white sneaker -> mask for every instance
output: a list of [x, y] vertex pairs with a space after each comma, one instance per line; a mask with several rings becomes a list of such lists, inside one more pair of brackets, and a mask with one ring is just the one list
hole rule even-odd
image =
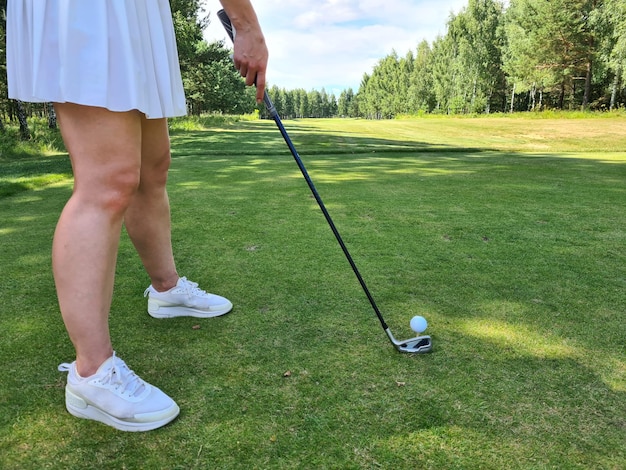
[[75, 362], [60, 364], [58, 370], [64, 372], [69, 372], [65, 389], [66, 407], [69, 413], [77, 417], [99, 421], [122, 431], [148, 431], [163, 426], [173, 420], [179, 413], [179, 407], [173, 400], [159, 389], [147, 383], [140, 378], [115, 354], [103, 363], [94, 375], [84, 378], [77, 373]]
[[148, 313], [155, 318], [168, 318], [184, 316], [188, 316], [202, 318], [209, 318], [223, 315], [229, 312], [233, 307], [232, 303], [226, 298], [213, 294], [208, 293], [198, 287], [197, 283], [187, 280], [185, 276], [178, 280], [176, 287], [164, 292], [157, 292], [151, 284], [144, 292], [144, 297], [148, 296]]

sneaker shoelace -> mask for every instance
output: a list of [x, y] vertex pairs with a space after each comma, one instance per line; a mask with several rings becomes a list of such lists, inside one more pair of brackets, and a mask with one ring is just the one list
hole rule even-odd
[[185, 277], [180, 278], [181, 284], [179, 287], [189, 298], [196, 296], [204, 297], [208, 295], [206, 291], [203, 290], [198, 287], [198, 283], [189, 280]]
[[[139, 396], [145, 389], [145, 382], [130, 369], [128, 367], [123, 360], [117, 358], [116, 353], [113, 352], [112, 364], [105, 375], [99, 379], [99, 382], [129, 396]], [[58, 370], [62, 372], [69, 372], [73, 364], [67, 363], [63, 363], [58, 366]]]
[[136, 375], [132, 370], [128, 368], [124, 361], [116, 357], [115, 351], [113, 355], [112, 365], [105, 376], [101, 379], [101, 383], [110, 385], [111, 386], [122, 393], [131, 396], [137, 396], [142, 393], [145, 388], [145, 384], [143, 380]]

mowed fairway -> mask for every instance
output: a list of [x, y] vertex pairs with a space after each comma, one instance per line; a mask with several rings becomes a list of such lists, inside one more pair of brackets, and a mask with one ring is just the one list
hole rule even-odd
[[180, 273], [233, 300], [235, 310], [223, 318], [156, 320], [148, 316], [143, 292], [149, 282], [126, 234], [122, 236], [111, 328], [117, 352], [138, 374], [176, 398], [182, 410], [177, 421], [157, 431], [130, 435], [67, 415], [63, 400], [64, 375], [56, 371], [58, 363], [72, 360], [73, 352], [58, 313], [48, 255], [57, 215], [72, 190], [69, 179], [0, 199], [0, 282], [3, 379], [0, 383], [0, 468], [149, 468], [366, 469], [375, 468], [492, 469], [515, 468], [620, 469], [626, 467], [626, 121], [625, 117], [573, 119], [499, 118], [370, 121], [333, 119], [285, 121], [285, 125], [381, 310], [396, 337], [410, 337], [409, 319], [416, 314], [427, 317], [435, 351], [427, 355], [401, 355], [392, 348], [272, 121], [241, 122], [215, 129], [172, 123], [173, 163], [168, 187], [172, 205], [173, 238]]

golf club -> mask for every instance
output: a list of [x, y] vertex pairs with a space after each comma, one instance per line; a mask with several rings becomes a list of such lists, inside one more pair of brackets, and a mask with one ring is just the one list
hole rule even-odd
[[[277, 111], [268, 95], [267, 91], [264, 92], [264, 103], [270, 115], [275, 122], [291, 153], [297, 164], [333, 233], [360, 284], [390, 341], [399, 352], [408, 353], [426, 353], [432, 351], [432, 344], [431, 337], [427, 335], [404, 340], [397, 340], [392, 333], [385, 321], [367, 286], [351, 256], [344, 242], [313, 183], [299, 155], [285, 129], [279, 116]], [[217, 14], [231, 40], [234, 42], [235, 31], [225, 10], [220, 10]]]

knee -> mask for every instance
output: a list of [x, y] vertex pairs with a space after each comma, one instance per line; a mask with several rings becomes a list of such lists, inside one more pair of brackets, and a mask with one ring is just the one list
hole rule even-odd
[[124, 213], [130, 204], [140, 185], [140, 173], [139, 169], [132, 168], [114, 175], [111, 181], [111, 190], [105, 204], [113, 211], [117, 212]]
[[159, 189], [165, 187], [167, 181], [171, 160], [171, 156], [169, 148], [163, 150], [157, 155], [147, 161], [143, 161], [141, 171], [139, 186], [139, 190]]
[[130, 204], [139, 187], [140, 175], [139, 168], [129, 167], [105, 173], [96, 181], [85, 182], [82, 186], [77, 180], [76, 186], [77, 192], [82, 198], [82, 200], [87, 202], [92, 206], [109, 214], [114, 218], [123, 216]]
[[153, 176], [156, 182], [159, 184], [165, 185], [167, 178], [171, 162], [171, 156], [169, 148], [163, 150], [160, 156], [157, 160], [153, 168], [154, 175]]

